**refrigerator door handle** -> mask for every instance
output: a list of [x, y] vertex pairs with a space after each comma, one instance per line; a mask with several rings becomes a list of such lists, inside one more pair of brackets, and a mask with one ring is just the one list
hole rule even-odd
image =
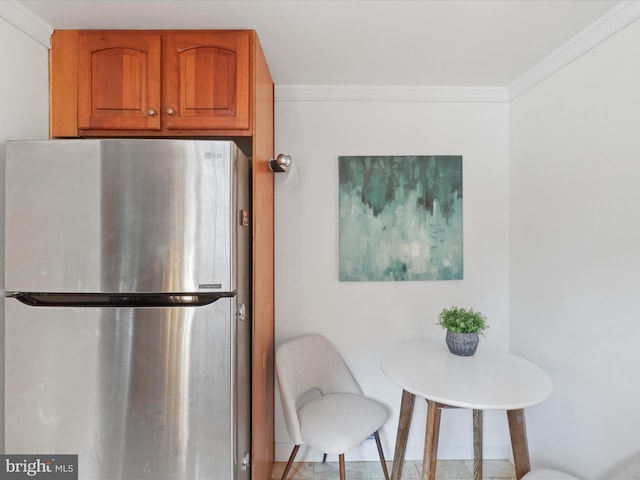
[[70, 307], [170, 307], [201, 306], [208, 305], [222, 298], [232, 297], [236, 295], [236, 291], [220, 293], [216, 292], [170, 293], [115, 294], [101, 293], [90, 294], [55, 293], [49, 292], [45, 293], [31, 292], [8, 292], [7, 297], [13, 298], [26, 305], [37, 307], [59, 307], [63, 306]]

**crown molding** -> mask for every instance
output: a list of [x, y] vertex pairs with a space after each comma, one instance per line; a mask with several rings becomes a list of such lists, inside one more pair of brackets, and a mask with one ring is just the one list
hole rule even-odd
[[611, 10], [506, 87], [444, 87], [422, 86], [374, 86], [304, 85], [275, 85], [275, 102], [311, 101], [338, 102], [451, 102], [474, 103], [505, 103], [509, 102], [563, 68], [601, 43], [640, 18], [640, 0], [623, 0]]
[[0, 17], [42, 45], [47, 48], [51, 48], [50, 39], [53, 32], [53, 27], [49, 25], [22, 5], [21, 3], [15, 0], [9, 0], [7, 1], [0, 1]]
[[474, 103], [504, 103], [508, 101], [508, 94], [505, 87], [454, 87], [378, 86], [298, 85], [275, 85], [275, 102], [317, 101], [322, 102], [451, 102]]
[[510, 84], [507, 88], [509, 102], [566, 66], [604, 41], [640, 18], [640, 0], [625, 0], [619, 4], [528, 71]]
[[[507, 103], [533, 87], [598, 45], [608, 38], [640, 18], [640, 0], [624, 0], [591, 25], [506, 87], [383, 86], [297, 85], [276, 85], [275, 90], [275, 102], [299, 101], [370, 102], [444, 102], [477, 103]], [[50, 39], [54, 29], [16, 0], [0, 1], [0, 17], [45, 47], [50, 48]]]

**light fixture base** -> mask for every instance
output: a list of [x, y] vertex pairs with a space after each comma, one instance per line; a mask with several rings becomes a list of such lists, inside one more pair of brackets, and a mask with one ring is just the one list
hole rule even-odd
[[269, 159], [269, 167], [274, 173], [285, 172], [291, 167], [292, 161], [291, 156], [283, 154], [279, 154], [275, 159]]

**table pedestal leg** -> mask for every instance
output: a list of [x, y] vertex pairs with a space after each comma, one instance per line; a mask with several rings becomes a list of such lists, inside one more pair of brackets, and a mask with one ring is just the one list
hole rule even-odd
[[474, 480], [482, 480], [483, 471], [483, 449], [482, 445], [483, 427], [483, 414], [482, 410], [473, 409], [473, 435], [474, 457]]
[[391, 480], [400, 480], [402, 472], [404, 458], [410, 423], [412, 415], [415, 398], [415, 395], [403, 390], [399, 420], [393, 463], [393, 467], [392, 471]]
[[428, 405], [427, 416], [427, 422], [425, 438], [425, 444], [421, 480], [435, 480], [439, 431], [441, 413], [441, 409], [437, 402], [427, 400]]
[[528, 448], [526, 434], [525, 418], [523, 409], [509, 410], [507, 412], [514, 461], [515, 471], [517, 480], [520, 480], [524, 475], [530, 471], [530, 465]]

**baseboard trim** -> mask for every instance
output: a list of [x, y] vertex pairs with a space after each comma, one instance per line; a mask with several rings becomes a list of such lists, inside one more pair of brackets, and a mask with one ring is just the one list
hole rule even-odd
[[[438, 458], [444, 460], [458, 460], [473, 459], [473, 448], [471, 444], [440, 443], [438, 450]], [[349, 452], [346, 456], [347, 461], [379, 461], [375, 442], [367, 440], [359, 447]], [[484, 442], [483, 447], [483, 458], [489, 460], [512, 459], [511, 445]], [[296, 462], [322, 462], [322, 452], [310, 448], [303, 445], [296, 456]], [[405, 460], [422, 460], [424, 449], [424, 442], [410, 442], [406, 445]], [[275, 462], [287, 462], [293, 448], [293, 443], [275, 442]], [[393, 460], [393, 450], [385, 444], [384, 449], [386, 460]], [[329, 455], [327, 461], [337, 461], [337, 455]]]

